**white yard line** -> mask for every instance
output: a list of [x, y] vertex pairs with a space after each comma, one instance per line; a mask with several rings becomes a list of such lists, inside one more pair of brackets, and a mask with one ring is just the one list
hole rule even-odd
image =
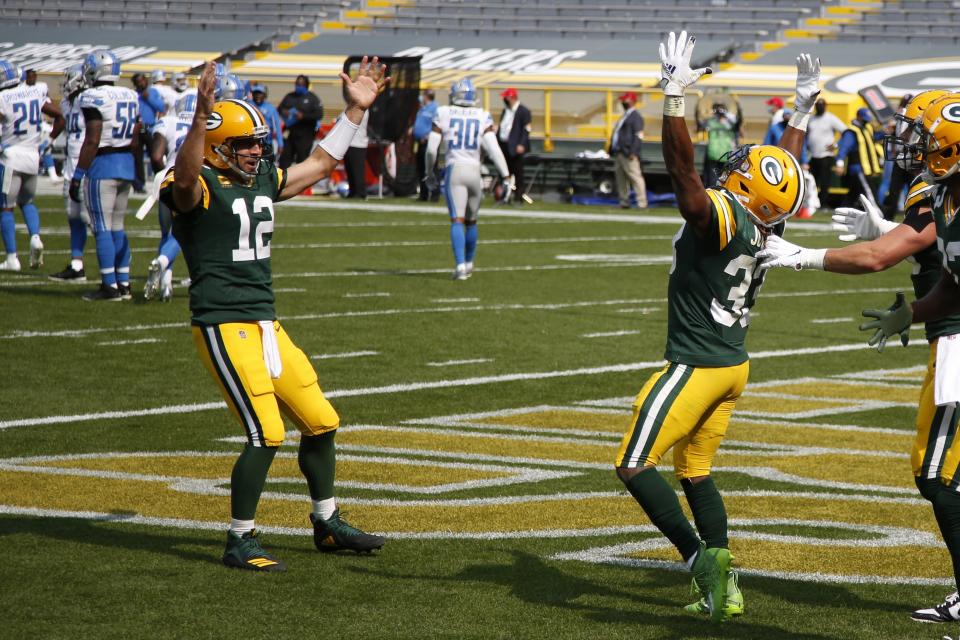
[[590, 333], [582, 334], [580, 337], [587, 338], [616, 337], [630, 335], [636, 335], [642, 332], [638, 330], [622, 330], [618, 331]]
[[392, 293], [384, 292], [372, 292], [366, 293], [362, 292], [360, 293], [349, 293], [343, 294], [342, 298], [360, 298], [383, 297], [390, 297]]
[[[328, 398], [367, 396], [409, 392], [432, 389], [454, 388], [497, 383], [631, 372], [663, 366], [663, 360], [659, 360], [539, 372], [515, 373], [455, 379], [393, 384], [383, 386], [336, 390], [325, 393]], [[0, 430], [15, 427], [70, 423], [133, 417], [190, 413], [225, 408], [223, 401], [197, 404], [164, 406], [148, 409], [102, 412], [98, 413], [48, 416], [0, 421]], [[759, 351], [752, 354], [751, 360], [794, 356], [869, 350], [874, 348], [862, 342], [796, 349]]]
[[826, 318], [812, 319], [808, 322], [815, 324], [823, 324], [846, 323], [855, 321], [850, 317], [838, 317], [834, 318]]
[[311, 355], [309, 359], [316, 360], [335, 359], [348, 358], [361, 357], [379, 355], [379, 352], [366, 350], [368, 351], [341, 352], [337, 353]]
[[478, 364], [491, 362], [494, 360], [487, 358], [477, 358], [475, 359], [470, 359], [452, 360], [436, 362], [430, 362], [426, 363], [426, 366], [435, 367], [442, 367], [463, 365], [472, 364]]
[[112, 341], [97, 342], [97, 346], [115, 346], [139, 344], [156, 343], [163, 342], [163, 340], [158, 338], [145, 338], [141, 339]]

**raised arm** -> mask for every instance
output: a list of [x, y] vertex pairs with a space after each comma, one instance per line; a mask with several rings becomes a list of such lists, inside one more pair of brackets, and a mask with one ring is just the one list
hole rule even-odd
[[174, 168], [174, 182], [172, 190], [172, 197], [177, 211], [186, 212], [192, 211], [202, 199], [202, 189], [199, 179], [204, 157], [204, 144], [207, 120], [213, 108], [215, 87], [217, 83], [215, 62], [206, 62], [197, 87], [197, 104], [192, 124], [178, 152]]
[[711, 207], [709, 198], [699, 176], [694, 159], [694, 149], [684, 117], [684, 94], [686, 87], [695, 83], [702, 75], [712, 73], [711, 68], [690, 69], [690, 61], [696, 37], [687, 37], [686, 31], [682, 31], [678, 37], [671, 31], [666, 43], [660, 43], [661, 75], [660, 85], [664, 93], [664, 101], [662, 127], [662, 143], [664, 159], [677, 199], [680, 212], [686, 221], [691, 224], [698, 235], [707, 235], [711, 220]]
[[279, 196], [280, 200], [288, 199], [300, 193], [309, 186], [329, 175], [343, 157], [358, 128], [366, 110], [372, 105], [378, 94], [382, 91], [389, 79], [385, 74], [385, 68], [376, 56], [370, 62], [365, 55], [360, 64], [357, 80], [353, 81], [344, 73], [340, 74], [344, 85], [347, 103], [344, 113], [317, 148], [306, 160], [289, 168], [285, 185]]
[[802, 53], [796, 59], [797, 68], [796, 91], [794, 101], [794, 111], [780, 140], [779, 146], [790, 153], [799, 161], [802, 157], [807, 125], [817, 97], [820, 93], [820, 78], [821, 64], [819, 58], [813, 58], [810, 54]]

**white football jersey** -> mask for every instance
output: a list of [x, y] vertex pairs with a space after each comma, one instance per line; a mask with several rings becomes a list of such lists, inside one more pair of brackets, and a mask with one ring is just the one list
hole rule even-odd
[[481, 139], [485, 131], [493, 125], [493, 120], [488, 112], [478, 107], [464, 107], [452, 105], [439, 107], [435, 116], [433, 122], [440, 130], [445, 141], [446, 161], [448, 165], [461, 162], [467, 162], [479, 165], [481, 158]]
[[166, 160], [165, 169], [172, 167], [175, 162], [177, 153], [185, 138], [191, 126], [193, 118], [193, 112], [186, 112], [182, 118], [175, 115], [167, 115], [160, 119], [157, 124], [153, 129], [154, 135], [159, 134], [163, 135], [166, 141]]
[[138, 96], [132, 89], [108, 85], [101, 85], [84, 90], [79, 97], [78, 101], [80, 109], [95, 109], [100, 112], [103, 122], [102, 131], [99, 148], [110, 147], [119, 148], [129, 146], [132, 141], [134, 128], [139, 116], [139, 105]]
[[14, 88], [0, 92], [0, 118], [2, 122], [0, 129], [0, 140], [5, 148], [2, 163], [9, 169], [31, 175], [37, 174], [39, 169], [39, 146], [41, 137], [43, 118], [41, 110], [44, 104], [50, 101], [46, 93], [46, 84], [30, 86], [22, 84]]
[[65, 159], [63, 167], [63, 175], [65, 180], [71, 179], [79, 157], [80, 151], [85, 135], [85, 121], [79, 105], [79, 96], [72, 101], [65, 99], [60, 102], [61, 111], [65, 120]]
[[158, 92], [165, 104], [165, 111], [167, 114], [171, 114], [175, 113], [175, 104], [180, 95], [176, 90], [169, 86], [161, 84], [152, 85]]

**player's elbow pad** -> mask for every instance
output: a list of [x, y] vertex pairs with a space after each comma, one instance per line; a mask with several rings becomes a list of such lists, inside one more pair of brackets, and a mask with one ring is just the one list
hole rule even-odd
[[486, 131], [482, 137], [482, 145], [488, 156], [494, 164], [498, 172], [505, 178], [509, 174], [509, 170], [495, 134], [491, 131]]

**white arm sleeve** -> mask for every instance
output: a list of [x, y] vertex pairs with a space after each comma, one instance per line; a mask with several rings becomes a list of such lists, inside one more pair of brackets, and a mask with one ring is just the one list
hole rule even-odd
[[[437, 158], [439, 147], [443, 136], [438, 131], [431, 131], [428, 137], [427, 148], [425, 154], [425, 167], [431, 168], [435, 166]], [[428, 169], [427, 174], [431, 173]]]
[[496, 136], [493, 131], [488, 130], [482, 137], [482, 146], [489, 157], [502, 177], [508, 177], [509, 171], [506, 162]]

